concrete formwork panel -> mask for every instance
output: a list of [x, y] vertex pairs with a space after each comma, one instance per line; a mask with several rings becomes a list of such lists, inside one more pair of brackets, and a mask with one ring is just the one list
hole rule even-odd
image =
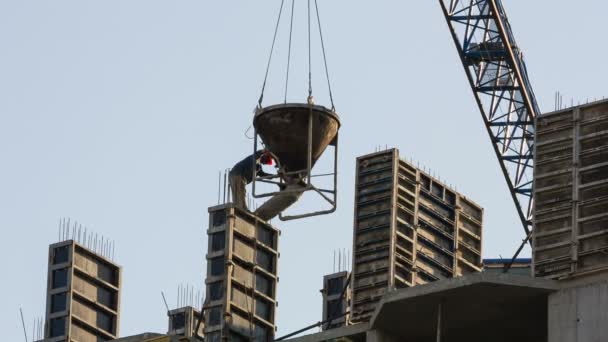
[[115, 340], [119, 332], [120, 290], [121, 286], [121, 268], [106, 258], [88, 249], [72, 240], [68, 240], [54, 244], [49, 247], [49, 260], [47, 289], [47, 303], [45, 329], [45, 341], [53, 342], [64, 341], [94, 342]]
[[323, 283], [323, 288], [321, 291], [323, 298], [323, 314], [322, 321], [325, 322], [331, 319], [331, 322], [323, 325], [321, 329], [325, 330], [333, 329], [348, 325], [350, 319], [349, 315], [351, 298], [351, 291], [350, 286], [347, 286], [347, 281], [349, 277], [349, 272], [344, 271], [324, 276]]
[[273, 341], [275, 330], [275, 319], [278, 255], [278, 242], [280, 231], [248, 212], [229, 204], [209, 208], [209, 220], [206, 289], [205, 318], [205, 341], [248, 341], [252, 339], [257, 342]]
[[199, 324], [200, 316], [200, 312], [196, 309], [190, 306], [175, 309], [168, 312], [168, 330], [167, 335], [174, 336], [181, 336], [189, 338], [204, 338], [204, 324], [201, 320]]
[[480, 272], [482, 268], [481, 249], [483, 209], [479, 206], [433, 177], [401, 159], [397, 148], [357, 158], [357, 170], [355, 203], [352, 289], [353, 297], [351, 314], [354, 323], [368, 320], [380, 299], [389, 290], [409, 287], [474, 272]]
[[608, 269], [608, 101], [603, 101], [540, 116], [536, 124], [537, 129], [535, 159], [534, 194], [535, 198], [533, 243], [534, 275], [541, 277], [547, 277], [555, 279], [586, 275]]

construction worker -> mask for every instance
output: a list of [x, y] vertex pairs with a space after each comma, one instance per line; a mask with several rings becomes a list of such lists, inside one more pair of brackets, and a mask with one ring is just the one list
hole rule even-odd
[[248, 156], [236, 164], [231, 170], [229, 174], [231, 191], [234, 204], [243, 209], [248, 210], [246, 199], [246, 185], [251, 183], [253, 180], [255, 167], [255, 176], [262, 176], [262, 177], [270, 175], [266, 173], [262, 170], [262, 164], [269, 165], [273, 165], [273, 160], [271, 154], [265, 150], [257, 150], [254, 155]]
[[[230, 185], [234, 204], [239, 207], [248, 210], [246, 199], [246, 186], [253, 181], [255, 167], [255, 177], [264, 177], [272, 175], [263, 171], [262, 165], [273, 165], [274, 159], [269, 151], [265, 150], [259, 150], [252, 156], [248, 156], [236, 164], [230, 171]], [[263, 220], [267, 221], [275, 217], [299, 200], [302, 194], [306, 189], [306, 185], [301, 177], [291, 175], [282, 177], [284, 181], [280, 186], [280, 192], [276, 194], [256, 210], [254, 214]]]

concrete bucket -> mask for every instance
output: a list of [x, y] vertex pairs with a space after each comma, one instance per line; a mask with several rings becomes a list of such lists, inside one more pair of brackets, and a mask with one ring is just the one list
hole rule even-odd
[[[339, 117], [335, 112], [322, 106], [303, 104], [282, 104], [261, 108], [256, 112], [253, 124], [258, 134], [266, 146], [278, 159], [285, 172], [307, 171], [308, 165], [308, 155], [311, 154], [311, 169], [328, 146], [332, 144], [337, 135], [340, 125]], [[309, 133], [311, 137], [309, 152]]]

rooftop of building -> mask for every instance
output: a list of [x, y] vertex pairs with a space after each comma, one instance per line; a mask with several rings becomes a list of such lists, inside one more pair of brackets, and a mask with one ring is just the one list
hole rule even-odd
[[406, 337], [412, 341], [434, 341], [437, 334], [438, 318], [441, 317], [441, 333], [446, 338], [457, 341], [472, 340], [513, 341], [517, 340], [526, 341], [532, 338], [542, 340], [546, 338], [547, 301], [548, 295], [561, 287], [557, 281], [508, 274], [478, 273], [452, 279], [448, 279], [414, 287], [396, 290], [385, 294], [369, 322], [287, 340], [294, 342], [317, 342], [341, 338], [345, 341], [365, 341], [368, 334], [381, 331], [383, 335], [392, 336], [393, 341], [402, 341]]
[[483, 259], [484, 266], [485, 265], [503, 265], [512, 261], [513, 261], [514, 266], [516, 264], [531, 264], [532, 260], [531, 258], [518, 258], [513, 260], [509, 259], [496, 258], [494, 259]]
[[183, 337], [166, 335], [155, 333], [148, 333], [150, 332], [122, 338], [112, 341], [115, 342], [185, 342], [190, 340]]
[[539, 118], [543, 118], [545, 117], [573, 111], [573, 110], [578, 108], [582, 109], [596, 106], [600, 105], [604, 105], [608, 104], [608, 99], [604, 98], [600, 99], [601, 100], [594, 99], [594, 101], [584, 103], [580, 103], [576, 105], [573, 105], [559, 109], [553, 111], [540, 114]]

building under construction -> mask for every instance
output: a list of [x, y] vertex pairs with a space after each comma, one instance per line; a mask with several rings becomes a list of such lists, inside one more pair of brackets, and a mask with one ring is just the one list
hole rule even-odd
[[209, 208], [208, 250], [207, 259], [206, 295], [204, 329], [205, 341], [266, 341], [273, 340], [275, 331], [275, 316], [278, 263], [278, 245], [279, 231], [249, 212], [233, 205], [223, 205]]
[[45, 334], [45, 341], [51, 342], [68, 341], [66, 342], [79, 341], [88, 342], [113, 340], [119, 336], [119, 322], [121, 278], [121, 269], [105, 255], [98, 250], [88, 248], [71, 239], [54, 244], [49, 247], [48, 285], [47, 296]]
[[483, 209], [470, 200], [401, 158], [397, 148], [358, 157], [355, 191], [355, 204], [353, 240], [353, 270], [352, 277], [353, 299], [351, 318], [352, 322], [367, 322], [373, 314], [378, 303], [389, 291], [456, 277], [482, 271], [482, 233]]
[[[542, 115], [537, 120], [538, 134], [536, 152], [536, 234], [533, 240], [533, 259], [500, 259], [484, 260], [485, 270], [464, 275], [451, 279], [445, 278], [425, 285], [399, 289], [394, 287], [379, 298], [367, 321], [356, 324], [356, 319], [335, 329], [288, 340], [296, 342], [349, 341], [425, 342], [429, 341], [542, 341], [555, 342], [578, 341], [603, 341], [608, 335], [608, 275], [608, 228], [606, 219], [608, 214], [608, 190], [604, 187], [608, 181], [608, 171], [604, 170], [608, 164], [608, 101], [601, 101]], [[354, 282], [352, 307], [356, 309], [358, 284]], [[358, 168], [365, 161], [383, 154], [378, 153], [358, 159]], [[396, 151], [388, 151], [385, 161], [392, 161]], [[357, 268], [356, 248], [353, 268]], [[362, 192], [358, 181], [357, 196]], [[428, 182], [411, 182], [422, 185]]]
[[[536, 101], [526, 66], [501, 0], [438, 0], [498, 161], [497, 171], [502, 173], [523, 229], [522, 243], [511, 259], [482, 259], [484, 229], [484, 210], [472, 199], [404, 159], [397, 149], [385, 149], [356, 159], [352, 268], [324, 277], [319, 323], [302, 322], [302, 329], [277, 338], [277, 294], [280, 231], [268, 222], [274, 218], [286, 221], [330, 214], [337, 209], [338, 139], [341, 122], [336, 112], [328, 79], [330, 108], [314, 104], [310, 69], [307, 103], [286, 103], [275, 105], [263, 107], [265, 80], [253, 120], [253, 154], [240, 161], [225, 177], [224, 188], [231, 202], [209, 208], [205, 280], [206, 296], [201, 308], [187, 307], [168, 311], [168, 334], [149, 333], [118, 339], [121, 269], [104, 256], [70, 239], [50, 247], [45, 342], [71, 341], [174, 342], [178, 341], [409, 342], [482, 341], [507, 342], [606, 342], [608, 334], [608, 128], [608, 101], [595, 102], [542, 114]], [[288, 215], [285, 211], [306, 192], [313, 194], [326, 206]], [[330, 173], [316, 173], [317, 161], [333, 152]], [[251, 197], [266, 200], [260, 208], [247, 208], [245, 187], [251, 184]], [[317, 3], [315, 1], [326, 74], [329, 79]], [[528, 243], [532, 249], [532, 259], [518, 257]], [[263, 172], [263, 159], [275, 166], [274, 172]], [[322, 186], [319, 177], [329, 177], [329, 187]], [[309, 43], [312, 11], [309, 5]], [[283, 9], [282, 3], [277, 25], [278, 30]]]
[[586, 276], [608, 271], [608, 101], [601, 101], [555, 112], [540, 116], [537, 122], [535, 185], [535, 223], [533, 267], [535, 276], [557, 279]]

